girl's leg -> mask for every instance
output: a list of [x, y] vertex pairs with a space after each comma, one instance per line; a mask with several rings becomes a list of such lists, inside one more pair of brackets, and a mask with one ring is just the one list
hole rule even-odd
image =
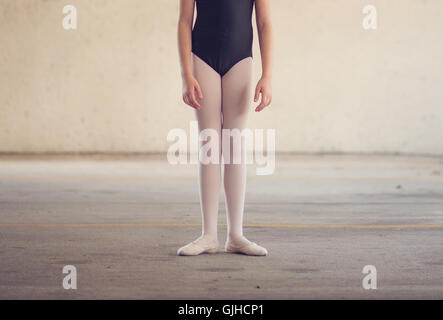
[[[247, 251], [242, 253], [258, 255], [267, 255], [266, 249], [252, 243], [243, 236], [243, 219], [247, 170], [245, 160], [245, 142], [242, 138], [240, 148], [236, 150], [234, 143], [235, 138], [231, 136], [229, 143], [230, 148], [229, 152], [230, 156], [228, 159], [226, 155], [227, 140], [223, 140], [223, 153], [225, 162], [224, 169], [224, 184], [228, 223], [228, 238], [226, 243], [226, 247], [232, 250], [249, 247]], [[252, 96], [251, 86], [252, 78], [252, 58], [246, 58], [235, 65], [222, 79], [222, 99], [223, 129], [237, 130], [241, 131], [247, 127], [248, 112], [250, 107]], [[241, 152], [241, 164], [235, 164], [234, 162], [234, 152]]]
[[[209, 164], [199, 164], [199, 187], [202, 221], [202, 235], [191, 243], [186, 246], [179, 249], [178, 254], [185, 255], [193, 255], [203, 253], [201, 249], [212, 249], [218, 247], [217, 232], [217, 222], [220, 186], [221, 182], [221, 162], [219, 158], [218, 164], [211, 163]], [[203, 95], [203, 99], [198, 101], [201, 106], [200, 110], [196, 110], [196, 117], [198, 121], [199, 133], [205, 129], [213, 129], [218, 135], [219, 154], [221, 158], [221, 76], [216, 72], [202, 60], [196, 56], [192, 54], [193, 69], [194, 75], [199, 83]], [[200, 143], [205, 144], [210, 141]]]

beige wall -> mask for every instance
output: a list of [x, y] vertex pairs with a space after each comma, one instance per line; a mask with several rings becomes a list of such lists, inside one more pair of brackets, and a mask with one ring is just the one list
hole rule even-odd
[[[176, 41], [177, 0], [0, 0], [0, 152], [90, 151], [165, 151], [170, 144], [166, 141], [167, 132], [174, 127], [186, 128], [194, 113], [181, 103], [181, 88]], [[251, 113], [250, 128], [277, 128], [277, 151], [333, 152], [393, 152], [443, 154], [443, 0], [272, 0], [276, 40], [274, 105], [263, 113]], [[77, 8], [79, 17], [78, 31], [65, 31], [62, 27], [62, 6], [73, 3]], [[365, 4], [375, 4], [378, 10], [378, 30], [368, 32], [362, 28], [362, 9]], [[255, 43], [255, 64], [259, 72], [259, 58]]]

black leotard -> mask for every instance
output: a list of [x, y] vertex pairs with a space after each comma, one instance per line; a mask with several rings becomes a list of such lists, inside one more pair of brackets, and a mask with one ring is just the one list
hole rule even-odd
[[192, 52], [204, 61], [218, 73], [223, 76], [238, 62], [248, 57], [252, 57], [252, 45], [253, 39], [252, 16], [254, 0], [196, 0], [197, 6], [197, 19], [192, 34]]

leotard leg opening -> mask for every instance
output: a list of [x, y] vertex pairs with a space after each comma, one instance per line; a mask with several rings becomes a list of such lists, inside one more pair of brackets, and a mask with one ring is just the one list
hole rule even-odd
[[248, 53], [235, 58], [223, 58], [225, 59], [219, 58], [217, 59], [210, 55], [206, 55], [202, 53], [198, 53], [195, 49], [191, 52], [210, 67], [222, 77], [223, 77], [237, 64], [243, 60], [247, 58], [253, 58], [252, 53]]

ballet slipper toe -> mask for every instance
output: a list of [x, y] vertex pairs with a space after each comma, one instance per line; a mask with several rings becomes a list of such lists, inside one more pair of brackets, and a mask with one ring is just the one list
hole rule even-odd
[[251, 242], [251, 243], [241, 247], [236, 247], [230, 244], [226, 244], [225, 251], [231, 253], [239, 253], [252, 256], [265, 256], [269, 255], [267, 249], [253, 242]]
[[217, 252], [219, 248], [215, 247], [205, 247], [193, 242], [190, 243], [178, 249], [177, 254], [177, 255], [182, 256], [194, 256], [206, 253], [212, 254]]

